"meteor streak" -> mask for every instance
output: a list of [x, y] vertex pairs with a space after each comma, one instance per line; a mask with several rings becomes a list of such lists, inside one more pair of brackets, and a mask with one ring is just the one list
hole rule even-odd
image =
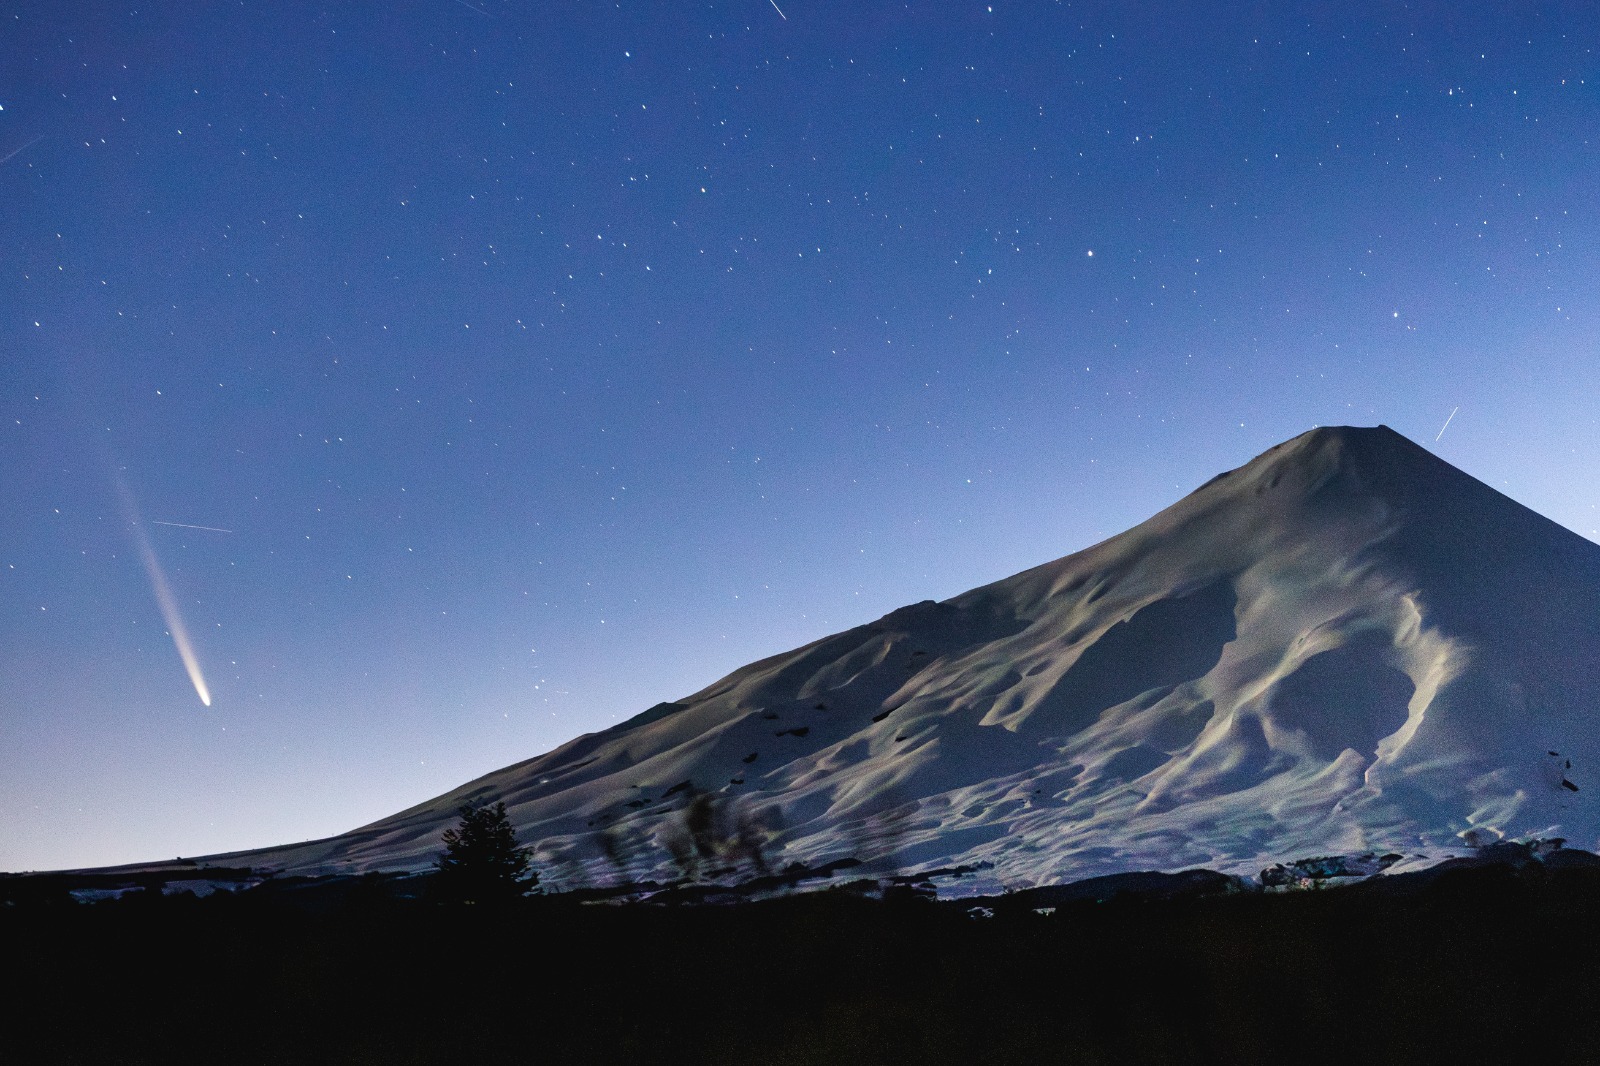
[[1459, 410], [1459, 406], [1452, 409], [1452, 411], [1436, 436], [1436, 442], [1442, 437], [1443, 433], [1450, 423], [1454, 416]]
[[158, 607], [189, 677], [203, 705], [209, 707], [211, 702], [210, 694], [186, 627], [159, 561], [139, 519], [131, 494], [124, 484], [118, 484], [131, 525], [134, 541], [152, 588]]
[[45, 135], [41, 134], [28, 141], [0, 158], [0, 164], [4, 164], [42, 139]]
[[151, 520], [152, 524], [157, 524], [167, 526], [216, 532], [223, 533], [233, 533], [234, 531], [221, 528], [159, 520]]

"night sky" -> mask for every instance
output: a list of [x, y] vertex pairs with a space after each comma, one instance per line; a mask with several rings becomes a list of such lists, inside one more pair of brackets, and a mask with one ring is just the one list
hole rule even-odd
[[1135, 524], [1222, 470], [1317, 424], [1385, 424], [1590, 539], [1600, 526], [1600, 15], [1594, 3], [1376, 3], [722, 2], [101, 3], [16, 0], [0, 13], [0, 870], [107, 864], [297, 841], [344, 831], [705, 685], [731, 669], [925, 598], [942, 598], [1076, 550]]

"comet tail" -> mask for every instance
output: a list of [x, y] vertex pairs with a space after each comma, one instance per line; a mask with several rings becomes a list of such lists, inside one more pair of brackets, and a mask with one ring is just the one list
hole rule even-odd
[[210, 694], [191, 640], [175, 599], [153, 548], [139, 520], [130, 493], [122, 486], [124, 501], [130, 517], [135, 544], [151, 584], [158, 607], [189, 677], [202, 703], [209, 708], [211, 702]]

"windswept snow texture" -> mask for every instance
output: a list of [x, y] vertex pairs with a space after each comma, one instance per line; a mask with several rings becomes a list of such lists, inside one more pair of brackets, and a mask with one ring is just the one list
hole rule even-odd
[[[1204, 867], [1242, 874], [1307, 855], [1389, 851], [1440, 857], [1504, 837], [1561, 836], [1591, 848], [1600, 836], [1600, 729], [1600, 547], [1527, 510], [1385, 427], [1314, 429], [1219, 477], [1136, 528], [1086, 550], [939, 603], [928, 601], [741, 669], [701, 691], [364, 828], [324, 841], [225, 859], [305, 873], [426, 867], [461, 802], [503, 800], [553, 887], [677, 878], [685, 860], [730, 866], [759, 850], [774, 866], [859, 858], [867, 870], [911, 872], [988, 863], [983, 879], [1018, 887], [1119, 872]], [[700, 808], [746, 846], [694, 852], [688, 808], [701, 793]]]

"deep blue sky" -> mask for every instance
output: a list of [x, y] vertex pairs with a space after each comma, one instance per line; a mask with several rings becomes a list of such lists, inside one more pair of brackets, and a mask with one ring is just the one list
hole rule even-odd
[[[20, 3], [0, 12], [0, 870], [111, 863], [285, 842], [343, 831], [705, 685], [730, 669], [924, 598], [942, 598], [1091, 544], [1148, 516], [1216, 473], [1318, 423], [1386, 424], [1591, 539], [1600, 524], [1600, 13], [1593, 4], [868, 2], [564, 3]], [[213, 700], [203, 706], [169, 635], [138, 540], [150, 543]]]

